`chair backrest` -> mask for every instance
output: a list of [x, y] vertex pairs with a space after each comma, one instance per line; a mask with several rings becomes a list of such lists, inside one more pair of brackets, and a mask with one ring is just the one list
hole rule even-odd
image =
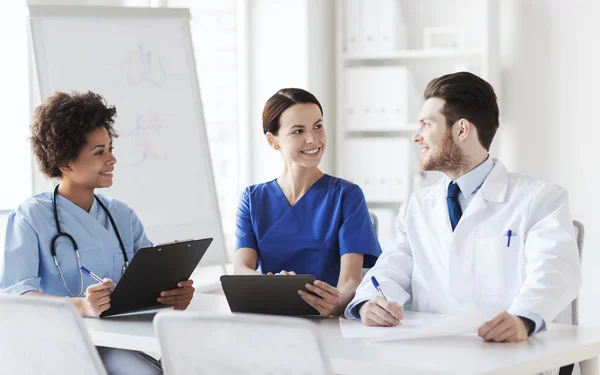
[[48, 374], [90, 374], [105, 375], [106, 371], [96, 349], [93, 345], [79, 314], [73, 305], [64, 299], [45, 297], [11, 296], [1, 295], [0, 300], [0, 372], [8, 374], [23, 374], [27, 375]]
[[[572, 301], [570, 305], [557, 316], [553, 321], [555, 323], [578, 325], [579, 321], [578, 304], [578, 297]], [[584, 226], [581, 222], [573, 220], [574, 231], [579, 255], [579, 259], [581, 262], [583, 249], [585, 233]]]
[[158, 314], [154, 320], [155, 331], [160, 342], [164, 375], [185, 374], [257, 374], [261, 373], [284, 374], [331, 374], [330, 366], [322, 350], [321, 342], [314, 323], [300, 318], [258, 315], [210, 315], [194, 312], [165, 311]]
[[[576, 239], [580, 262], [581, 262], [584, 242], [585, 236], [585, 230], [584, 226], [581, 222], [574, 220], [573, 223], [574, 227], [574, 231]], [[579, 320], [578, 305], [578, 296], [571, 304], [571, 319], [573, 325], [578, 325]]]
[[580, 222], [575, 220], [573, 221], [574, 231], [575, 235], [579, 254], [580, 261], [582, 258], [582, 254], [585, 236], [585, 232], [584, 225]]
[[380, 234], [378, 233], [379, 225], [377, 216], [373, 212], [369, 211], [371, 222], [375, 231], [376, 235]]

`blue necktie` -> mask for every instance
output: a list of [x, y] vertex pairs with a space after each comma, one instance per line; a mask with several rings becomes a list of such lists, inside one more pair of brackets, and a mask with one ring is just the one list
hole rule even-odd
[[448, 188], [447, 202], [451, 225], [452, 225], [452, 230], [454, 231], [462, 215], [462, 210], [458, 200], [458, 196], [460, 192], [460, 188], [455, 182], [451, 182]]

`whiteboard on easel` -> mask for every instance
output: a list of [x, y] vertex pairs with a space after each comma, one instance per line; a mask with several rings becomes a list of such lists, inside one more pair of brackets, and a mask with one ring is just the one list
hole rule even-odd
[[42, 100], [55, 91], [93, 91], [104, 96], [108, 104], [117, 106], [116, 128], [120, 137], [114, 140], [116, 161], [113, 187], [99, 192], [125, 201], [139, 216], [150, 239], [156, 243], [180, 239], [212, 237], [215, 241], [199, 265], [225, 264], [227, 258], [200, 96], [195, 62], [189, 28], [190, 13], [186, 9], [132, 8], [51, 6], [29, 6], [34, 55]]

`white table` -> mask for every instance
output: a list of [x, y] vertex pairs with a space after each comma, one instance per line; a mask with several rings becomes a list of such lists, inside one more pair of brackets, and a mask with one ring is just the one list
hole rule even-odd
[[[598, 357], [600, 353], [600, 327], [578, 327], [550, 324], [548, 330], [527, 341], [514, 344], [485, 343], [479, 337], [467, 335], [451, 337], [372, 344], [361, 338], [345, 339], [341, 335], [338, 318], [327, 319], [315, 318], [311, 320], [317, 324], [334, 371], [339, 374], [362, 374], [366, 373], [389, 374], [516, 374], [532, 374], [571, 363], [584, 361], [583, 365], [584, 373], [598, 375]], [[85, 318], [85, 323], [95, 345], [160, 353], [158, 342], [154, 335], [151, 315], [104, 319]], [[197, 294], [190, 306], [191, 310], [212, 313], [231, 314], [224, 296], [219, 295]]]

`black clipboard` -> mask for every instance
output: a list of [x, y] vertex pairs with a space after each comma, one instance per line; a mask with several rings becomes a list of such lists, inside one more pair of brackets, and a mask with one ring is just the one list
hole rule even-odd
[[118, 284], [111, 294], [110, 308], [102, 313], [99, 317], [107, 317], [119, 314], [134, 313], [169, 307], [168, 305], [161, 304], [157, 300], [161, 292], [177, 288], [177, 283], [188, 279], [206, 252], [213, 239], [207, 237], [206, 239], [192, 240], [165, 244], [139, 249], [134, 256]]
[[298, 290], [303, 290], [311, 294], [315, 294], [307, 289], [304, 284], [313, 284], [316, 278], [312, 275], [223, 275], [220, 279], [231, 312], [302, 316], [320, 315], [318, 311], [311, 306], [298, 294]]

